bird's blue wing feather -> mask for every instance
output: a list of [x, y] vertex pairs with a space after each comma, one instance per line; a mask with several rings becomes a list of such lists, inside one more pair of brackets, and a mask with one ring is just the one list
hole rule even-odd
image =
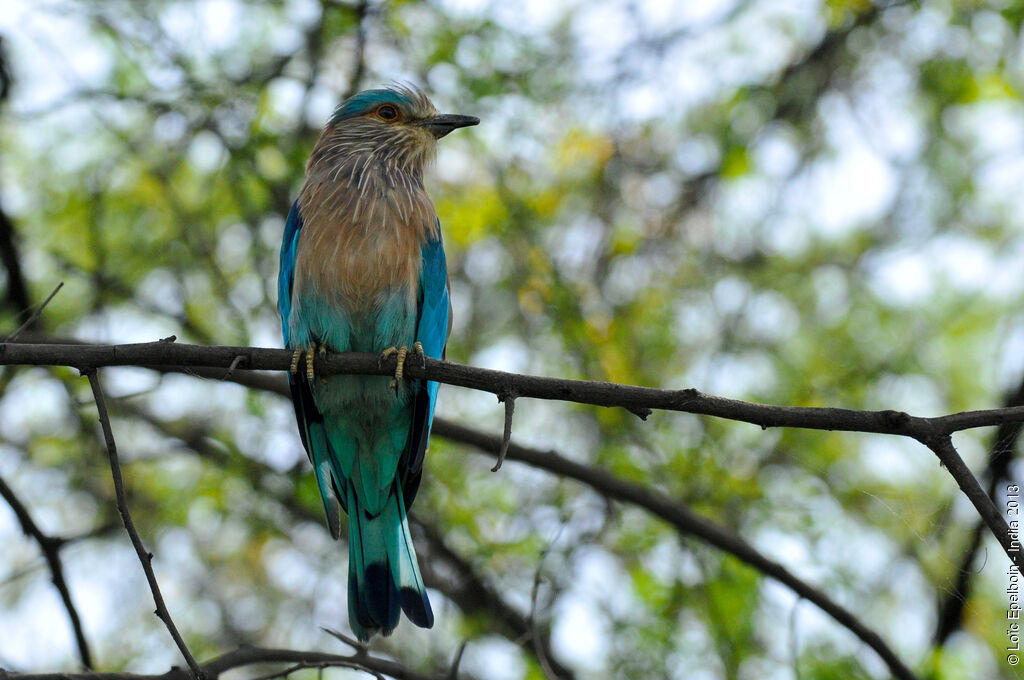
[[[419, 282], [419, 298], [416, 340], [422, 344], [426, 356], [436, 359], [443, 358], [449, 330], [450, 306], [446, 260], [439, 225], [435, 237], [429, 239], [421, 246], [421, 266]], [[423, 459], [429, 440], [429, 436], [438, 389], [438, 382], [426, 381], [425, 388], [420, 390], [414, 406], [414, 415], [409, 445], [410, 449], [409, 464], [403, 486], [405, 506], [411, 506], [420, 480]]]
[[280, 256], [280, 264], [278, 282], [278, 307], [282, 322], [282, 331], [285, 347], [290, 347], [289, 328], [289, 317], [291, 312], [292, 290], [299, 235], [303, 223], [297, 199], [291, 208], [285, 224]]
[[[416, 340], [422, 343], [426, 355], [436, 359], [441, 359], [447, 341], [449, 326], [450, 309], [446, 260], [439, 226], [436, 237], [428, 239], [421, 247], [420, 291]], [[436, 389], [437, 383], [433, 383]]]
[[[289, 383], [302, 442], [312, 463], [331, 533], [337, 539], [340, 535], [340, 511], [344, 506], [331, 475], [328, 443], [323, 415], [316, 406], [308, 383], [297, 375], [289, 375]], [[303, 222], [297, 200], [292, 206], [286, 221], [281, 248], [278, 284], [278, 307], [282, 322], [282, 332], [285, 346], [290, 347], [289, 319], [292, 303], [292, 290], [299, 235]]]

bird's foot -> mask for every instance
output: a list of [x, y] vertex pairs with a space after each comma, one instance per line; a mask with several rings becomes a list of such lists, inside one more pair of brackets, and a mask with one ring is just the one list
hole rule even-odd
[[388, 386], [397, 393], [398, 389], [398, 381], [402, 379], [404, 372], [404, 361], [409, 351], [408, 347], [404, 345], [400, 347], [391, 346], [384, 350], [379, 357], [379, 363], [381, 363], [392, 355], [397, 355], [397, 363], [395, 372]]
[[[321, 359], [325, 358], [327, 353], [327, 345], [314, 343], [315, 344], [305, 349], [296, 349], [293, 354], [290, 369], [290, 374], [297, 374], [300, 361], [304, 356], [306, 364], [306, 378], [311, 382], [315, 379], [314, 360], [315, 354], [319, 354]], [[326, 383], [326, 378], [322, 377], [321, 382]]]
[[[405, 360], [410, 351], [409, 347], [403, 345], [400, 347], [393, 346], [386, 349], [379, 355], [378, 363], [381, 364], [388, 358], [393, 355], [397, 355], [397, 363], [395, 372], [393, 377], [388, 386], [397, 393], [399, 381], [403, 379], [404, 375]], [[417, 341], [413, 344], [412, 353], [420, 356], [425, 367], [425, 356], [421, 342]]]

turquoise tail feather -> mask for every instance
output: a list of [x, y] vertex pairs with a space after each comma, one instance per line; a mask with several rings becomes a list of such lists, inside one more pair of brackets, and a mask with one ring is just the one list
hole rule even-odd
[[353, 486], [349, 485], [347, 500], [349, 523], [349, 553], [350, 557], [348, 587], [350, 627], [360, 640], [365, 641], [378, 632], [388, 636], [399, 623], [400, 609], [417, 626], [428, 628], [433, 626], [433, 616], [414, 550], [402, 497], [396, 484], [392, 489], [380, 515], [371, 515], [362, 508]]
[[330, 533], [335, 540], [339, 539], [341, 534], [340, 528], [341, 514], [340, 502], [335, 494], [329, 458], [329, 450], [327, 440], [322, 426], [310, 428], [311, 448], [311, 458], [319, 491], [323, 502]]
[[398, 511], [399, 537], [398, 536], [396, 559], [397, 565], [392, 567], [392, 572], [396, 569], [402, 608], [409, 620], [418, 626], [425, 628], [432, 628], [434, 622], [434, 618], [419, 567], [408, 523], [403, 493], [396, 487], [393, 497], [394, 501], [391, 505]]

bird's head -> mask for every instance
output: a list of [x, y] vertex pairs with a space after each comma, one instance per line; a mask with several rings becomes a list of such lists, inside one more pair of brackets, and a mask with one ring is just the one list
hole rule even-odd
[[424, 93], [415, 87], [406, 85], [395, 85], [380, 89], [365, 90], [351, 97], [340, 104], [328, 122], [318, 147], [324, 155], [343, 162], [367, 158], [407, 171], [418, 172], [434, 157], [437, 140], [457, 128], [479, 124], [479, 119], [472, 116], [452, 114], [440, 114]]

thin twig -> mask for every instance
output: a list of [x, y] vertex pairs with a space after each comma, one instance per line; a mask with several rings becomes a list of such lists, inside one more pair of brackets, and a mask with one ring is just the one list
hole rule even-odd
[[469, 641], [467, 640], [463, 640], [454, 658], [448, 674], [448, 680], [457, 680], [459, 668], [466, 648], [467, 648]]
[[257, 676], [251, 680], [274, 680], [277, 678], [284, 678], [297, 671], [314, 667], [321, 670], [326, 666], [320, 663], [314, 664], [309, 664], [299, 662], [291, 665], [279, 671], [274, 672], [267, 674]]
[[279, 678], [285, 678], [294, 673], [300, 670], [311, 669], [317, 669], [322, 677], [322, 671], [328, 668], [346, 668], [354, 670], [362, 671], [371, 675], [378, 680], [385, 680], [384, 676], [372, 669], [366, 667], [355, 661], [349, 661], [337, 660], [339, 661], [298, 662], [281, 670], [252, 678], [252, 680], [275, 680]]
[[152, 565], [152, 553], [147, 551], [136, 529], [128, 509], [124, 484], [104, 395], [97, 371], [93, 369], [86, 372], [95, 400], [108, 454], [114, 486], [117, 507], [123, 523], [144, 570], [156, 607], [155, 613], [163, 622], [187, 664], [194, 680], [205, 680], [204, 672], [192, 655], [174, 623], [164, 602]]
[[789, 621], [790, 643], [790, 655], [793, 672], [794, 680], [800, 680], [799, 659], [799, 641], [797, 635], [797, 623], [799, 606], [803, 600], [799, 597], [794, 603], [790, 613]]
[[546, 548], [541, 554], [535, 572], [531, 592], [531, 607], [528, 619], [530, 632], [531, 642], [542, 671], [548, 680], [560, 680], [549, 664], [541, 640], [537, 619], [539, 591], [542, 580], [542, 572], [545, 559], [548, 552]]
[[504, 402], [504, 424], [502, 444], [499, 449], [496, 463], [491, 469], [492, 472], [497, 472], [501, 467], [507, 453], [510, 442], [516, 394], [510, 392], [497, 395], [499, 400]]
[[321, 626], [321, 630], [322, 630], [352, 648], [355, 652], [357, 656], [367, 654], [369, 646], [336, 630]]
[[14, 342], [17, 338], [24, 330], [33, 325], [40, 316], [45, 308], [61, 289], [65, 282], [59, 282], [58, 284], [45, 300], [39, 305], [18, 329], [13, 332], [9, 338], [9, 341]]
[[66, 543], [66, 539], [55, 538], [45, 534], [35, 522], [27, 508], [4, 479], [0, 477], [0, 495], [4, 498], [15, 514], [25, 534], [30, 536], [38, 543], [49, 568], [52, 580], [60, 596], [72, 626], [81, 660], [84, 667], [90, 670], [93, 666], [90, 649], [86, 639], [78, 612], [74, 604], [64, 575], [63, 564], [60, 554], [60, 547]]

